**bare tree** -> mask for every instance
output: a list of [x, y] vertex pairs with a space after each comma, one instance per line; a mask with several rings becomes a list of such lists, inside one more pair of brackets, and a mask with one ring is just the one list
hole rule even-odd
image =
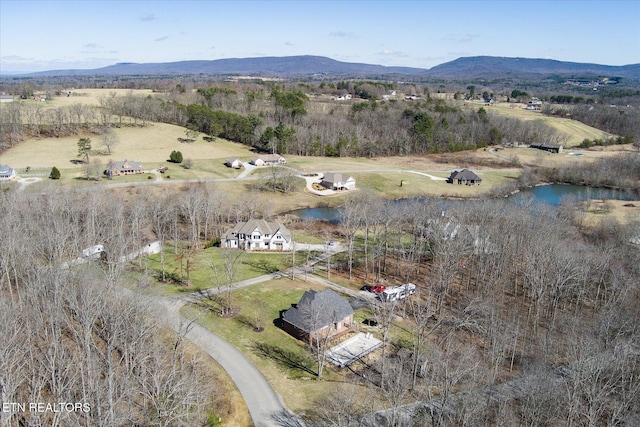
[[215, 262], [211, 262], [210, 266], [217, 284], [218, 294], [222, 295], [222, 304], [221, 315], [228, 315], [232, 313], [233, 307], [233, 301], [232, 301], [234, 286], [238, 270], [246, 254], [245, 251], [238, 249], [226, 249], [221, 252], [221, 257], [222, 267], [218, 266]]
[[120, 141], [118, 136], [115, 132], [111, 127], [106, 126], [101, 129], [102, 134], [101, 137], [101, 146], [106, 147], [107, 151], [107, 155], [111, 155], [112, 149], [119, 144]]

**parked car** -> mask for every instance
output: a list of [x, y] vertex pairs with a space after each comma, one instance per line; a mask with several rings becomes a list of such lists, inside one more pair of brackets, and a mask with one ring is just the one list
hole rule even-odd
[[371, 287], [371, 292], [380, 294], [386, 290], [386, 286], [379, 283], [377, 283], [377, 284]]

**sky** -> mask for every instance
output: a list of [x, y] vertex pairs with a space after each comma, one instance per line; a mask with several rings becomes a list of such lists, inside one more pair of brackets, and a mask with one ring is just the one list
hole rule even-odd
[[0, 74], [49, 70], [98, 68], [121, 62], [165, 62], [272, 56], [317, 55], [341, 61], [383, 65], [428, 68], [463, 57], [484, 55], [508, 57], [540, 58], [608, 65], [624, 65], [640, 63], [640, 0], [583, 1], [579, 0], [533, 1], [430, 1], [301, 1], [232, 1], [114, 0], [108, 1], [0, 0]]

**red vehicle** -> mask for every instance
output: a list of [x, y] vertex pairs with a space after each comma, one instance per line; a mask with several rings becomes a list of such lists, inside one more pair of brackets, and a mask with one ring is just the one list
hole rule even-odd
[[386, 286], [379, 283], [371, 287], [371, 292], [380, 294], [381, 293], [386, 290]]

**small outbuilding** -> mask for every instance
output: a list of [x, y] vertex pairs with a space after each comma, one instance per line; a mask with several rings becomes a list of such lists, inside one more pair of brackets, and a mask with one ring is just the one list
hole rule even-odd
[[320, 292], [312, 290], [306, 291], [296, 305], [282, 313], [283, 329], [291, 335], [301, 340], [315, 340], [323, 338], [334, 338], [350, 330], [353, 325], [354, 310], [348, 302], [333, 290], [327, 289]]
[[0, 180], [9, 180], [15, 177], [16, 177], [16, 170], [7, 165], [0, 165]]
[[447, 182], [460, 184], [471, 185], [479, 184], [483, 181], [477, 174], [472, 171], [468, 169], [463, 169], [461, 170], [456, 170], [452, 172], [450, 176], [447, 180]]
[[238, 169], [242, 167], [243, 165], [242, 161], [237, 158], [230, 158], [226, 160], [224, 164], [228, 167]]

